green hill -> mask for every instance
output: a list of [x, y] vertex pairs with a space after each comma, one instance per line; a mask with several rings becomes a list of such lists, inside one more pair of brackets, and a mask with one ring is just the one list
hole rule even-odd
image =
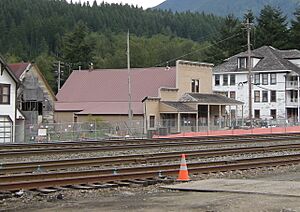
[[242, 17], [247, 10], [251, 9], [255, 15], [258, 15], [262, 8], [266, 5], [270, 5], [274, 7], [279, 7], [285, 15], [286, 14], [290, 19], [294, 13], [296, 8], [300, 6], [299, 0], [183, 0], [185, 1], [179, 0], [166, 0], [166, 1], [156, 7], [156, 8], [169, 10], [181, 12], [184, 11], [193, 11], [209, 13], [220, 16], [225, 16], [229, 14], [233, 14], [237, 17]]

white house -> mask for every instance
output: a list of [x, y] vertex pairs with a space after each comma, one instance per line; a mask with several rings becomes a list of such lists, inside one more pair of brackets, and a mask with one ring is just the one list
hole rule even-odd
[[16, 132], [16, 120], [18, 116], [22, 114], [18, 114], [18, 111], [16, 107], [16, 97], [17, 89], [19, 81], [16, 77], [8, 67], [0, 55], [0, 143], [15, 142]]
[[[251, 57], [252, 75], [252, 113], [254, 118], [259, 119], [287, 119], [290, 121], [296, 121], [298, 117], [298, 109], [300, 105], [298, 91], [298, 86], [300, 70], [300, 50], [279, 50], [270, 46], [264, 46], [252, 51]], [[243, 110], [235, 111], [235, 109], [231, 109], [231, 115], [237, 118], [248, 118], [249, 110], [249, 98], [248, 75], [247, 62], [248, 64], [247, 52], [242, 52], [227, 59], [221, 64], [213, 68], [213, 89], [215, 93], [221, 94], [245, 103]]]

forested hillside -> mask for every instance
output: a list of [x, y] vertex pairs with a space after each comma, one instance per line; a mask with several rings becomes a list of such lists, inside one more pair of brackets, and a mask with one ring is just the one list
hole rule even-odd
[[[224, 18], [192, 12], [176, 13], [159, 10], [144, 10], [135, 7], [103, 4], [99, 5], [95, 3], [93, 5], [69, 4], [64, 0], [0, 0], [0, 52], [8, 62], [33, 61], [37, 63], [51, 85], [55, 91], [56, 79], [54, 71], [58, 68], [53, 65], [60, 61], [64, 63], [63, 69], [64, 73], [63, 80], [67, 78], [72, 69], [87, 68], [92, 62], [95, 68], [127, 68], [126, 49], [127, 31], [130, 30], [130, 37], [131, 67], [144, 67], [174, 65], [177, 59], [183, 59], [210, 62], [217, 64], [223, 60], [245, 49], [246, 43], [244, 20], [240, 20], [231, 15]], [[300, 10], [295, 9], [296, 13], [293, 21], [289, 23], [281, 11], [270, 6], [266, 6], [261, 10], [259, 15], [255, 17], [252, 13], [245, 14], [254, 24], [252, 32], [252, 49], [263, 45], [271, 45], [277, 48], [300, 48]]]
[[231, 13], [237, 17], [242, 18], [244, 14], [248, 10], [252, 10], [255, 15], [259, 15], [260, 12], [264, 6], [269, 5], [275, 8], [280, 8], [285, 16], [286, 14], [288, 18], [292, 18], [296, 8], [300, 5], [300, 0], [183, 0], [185, 1], [179, 0], [166, 0], [166, 1], [156, 7], [156, 8], [175, 11], [182, 12], [186, 11], [203, 12], [225, 17]]

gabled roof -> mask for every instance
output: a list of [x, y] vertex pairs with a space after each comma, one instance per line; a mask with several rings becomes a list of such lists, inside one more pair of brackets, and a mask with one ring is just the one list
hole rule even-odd
[[17, 85], [18, 87], [20, 82], [19, 80], [15, 75], [8, 65], [6, 63], [1, 55], [0, 56], [0, 63], [1, 67], [4, 67], [7, 71], [8, 73], [16, 83]]
[[165, 101], [161, 102], [161, 103], [171, 107], [175, 109], [176, 109], [177, 112], [197, 112], [197, 110], [187, 105], [183, 102], [166, 101]]
[[234, 105], [240, 105], [244, 104], [243, 102], [235, 100], [235, 99], [228, 98], [222, 95], [216, 94], [211, 94], [193, 93], [187, 93], [185, 94], [184, 94], [180, 100], [180, 101], [185, 102], [193, 102], [207, 104], [215, 104]]
[[8, 65], [12, 71], [16, 76], [19, 79], [23, 72], [27, 70], [31, 64], [29, 63], [25, 63], [21, 62], [23, 63], [18, 63], [8, 64]]
[[[251, 57], [260, 58], [260, 60], [256, 66], [252, 68], [252, 71], [258, 71], [281, 70], [294, 71], [300, 74], [300, 68], [296, 66], [296, 65], [289, 61], [289, 59], [300, 59], [300, 51], [296, 50], [279, 50], [273, 47], [269, 46], [264, 46], [259, 48], [252, 51]], [[239, 57], [246, 57], [248, 52], [242, 52], [227, 59], [221, 64], [213, 68], [213, 73], [222, 72], [246, 71], [246, 69], [238, 69], [237, 62]]]
[[[69, 109], [81, 111], [87, 114], [128, 114], [128, 69], [97, 69], [95, 70], [89, 70], [73, 71], [61, 89], [56, 96], [58, 100], [55, 104], [55, 111], [72, 111]], [[176, 69], [173, 67], [167, 70], [159, 67], [160, 68], [136, 68], [130, 70], [131, 80], [131, 97], [133, 114], [143, 114], [143, 107], [142, 100], [148, 96], [158, 96], [158, 92], [161, 87], [176, 88]]]

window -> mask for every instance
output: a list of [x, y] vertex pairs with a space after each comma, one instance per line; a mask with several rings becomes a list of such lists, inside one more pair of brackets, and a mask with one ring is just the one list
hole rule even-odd
[[236, 81], [235, 78], [235, 74], [231, 74], [230, 77], [230, 85], [235, 85]]
[[275, 85], [277, 82], [277, 77], [276, 73], [271, 73], [270, 76], [270, 83], [271, 85]]
[[153, 128], [155, 127], [155, 116], [151, 116], [149, 117], [150, 119], [150, 125], [149, 123], [150, 126], [148, 127]]
[[254, 91], [254, 102], [260, 102], [260, 91]]
[[215, 86], [219, 86], [220, 84], [220, 75], [215, 75]]
[[254, 110], [254, 117], [258, 119], [260, 118], [260, 110]]
[[272, 102], [276, 102], [276, 91], [270, 91], [271, 95], [270, 96], [270, 101]]
[[268, 74], [262, 74], [262, 84], [264, 85], [268, 85]]
[[228, 74], [224, 74], [223, 77], [223, 86], [227, 86], [228, 84]]
[[191, 87], [191, 91], [194, 93], [199, 93], [199, 80], [192, 79]]
[[255, 85], [259, 85], [260, 83], [260, 74], [255, 74], [254, 77], [254, 83]]
[[7, 116], [0, 116], [0, 143], [3, 143], [12, 142], [12, 123], [11, 119]]
[[298, 96], [297, 91], [290, 91], [291, 96], [291, 100], [289, 101], [293, 102], [297, 102], [298, 100]]
[[270, 116], [274, 118], [272, 119], [276, 119], [276, 109], [271, 109], [270, 112]]
[[247, 67], [247, 58], [246, 57], [242, 57], [238, 59], [238, 68], [242, 68], [246, 69]]
[[10, 104], [10, 85], [8, 84], [0, 84], [0, 104]]
[[230, 91], [230, 93], [229, 97], [232, 99], [236, 99], [236, 92], [234, 91]]
[[262, 91], [262, 102], [268, 102], [268, 91]]

